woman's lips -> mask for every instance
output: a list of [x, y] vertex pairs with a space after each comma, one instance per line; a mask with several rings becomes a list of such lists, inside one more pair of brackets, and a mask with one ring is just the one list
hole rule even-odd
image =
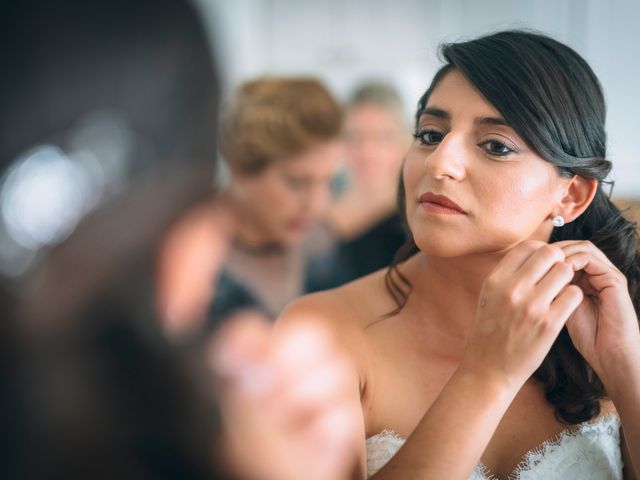
[[460, 206], [446, 196], [434, 194], [430, 192], [424, 193], [426, 194], [421, 195], [419, 199], [420, 203], [425, 210], [434, 213], [456, 215], [462, 215], [466, 213]]

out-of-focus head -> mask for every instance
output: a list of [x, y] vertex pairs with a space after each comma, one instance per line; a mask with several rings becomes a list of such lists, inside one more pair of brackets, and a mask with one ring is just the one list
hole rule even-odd
[[194, 206], [211, 196], [216, 133], [218, 79], [204, 30], [192, 4], [181, 0], [65, 0], [55, 1], [22, 0], [3, 4], [0, 26], [2, 57], [6, 66], [0, 79], [0, 247], [1, 363], [3, 443], [2, 477], [10, 478], [211, 478], [211, 404], [197, 400], [192, 372], [160, 334], [154, 302], [154, 258], [166, 230]]
[[220, 150], [231, 173], [231, 190], [241, 206], [244, 219], [249, 222], [262, 242], [290, 245], [300, 241], [310, 226], [326, 209], [330, 196], [330, 183], [341, 161], [341, 145], [339, 139], [342, 123], [342, 109], [327, 89], [318, 81], [312, 78], [280, 77], [265, 77], [241, 84], [223, 113], [220, 137]]
[[398, 93], [389, 85], [382, 83], [366, 83], [357, 88], [352, 95], [347, 105], [344, 130], [345, 148], [345, 159], [353, 174], [355, 182], [362, 182], [375, 187], [382, 183], [396, 182], [400, 166], [410, 142], [409, 128], [404, 118], [402, 101]]
[[2, 48], [7, 66], [0, 83], [0, 172], [1, 176], [0, 267], [4, 282], [16, 291], [38, 276], [38, 290], [56, 291], [57, 302], [70, 293], [76, 300], [108, 272], [128, 264], [124, 257], [136, 248], [152, 251], [161, 231], [189, 205], [211, 193], [216, 133], [218, 81], [205, 33], [193, 8], [184, 1], [165, 0], [128, 3], [123, 0], [88, 2], [69, 0], [54, 2], [28, 0], [5, 5], [2, 17]]

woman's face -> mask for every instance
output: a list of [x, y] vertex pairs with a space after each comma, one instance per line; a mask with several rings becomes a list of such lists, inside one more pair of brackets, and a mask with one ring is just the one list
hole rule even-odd
[[237, 175], [235, 181], [245, 219], [251, 223], [251, 228], [262, 241], [289, 246], [299, 243], [304, 237], [310, 226], [324, 214], [329, 204], [331, 183], [340, 165], [342, 157], [342, 146], [340, 142], [334, 141], [317, 145], [289, 159], [272, 163], [256, 175]]
[[356, 106], [350, 109], [346, 114], [344, 135], [345, 139], [345, 158], [357, 181], [374, 186], [391, 182], [395, 187], [402, 160], [406, 153], [410, 137], [398, 115], [376, 104], [370, 103]]
[[[417, 136], [410, 149], [403, 167], [403, 179], [405, 187], [407, 219], [417, 245], [422, 250], [433, 255], [446, 257], [503, 251], [526, 239], [548, 240], [552, 229], [550, 219], [566, 190], [568, 180], [560, 176], [553, 165], [539, 156], [506, 124], [501, 116], [458, 70], [452, 69], [435, 87], [419, 120], [416, 132]], [[454, 209], [442, 196], [458, 205]]]

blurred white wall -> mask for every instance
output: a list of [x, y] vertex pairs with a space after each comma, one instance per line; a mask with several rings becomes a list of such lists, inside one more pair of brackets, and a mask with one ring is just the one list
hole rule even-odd
[[265, 73], [312, 74], [324, 80], [338, 96], [345, 97], [358, 82], [369, 79], [387, 80], [397, 87], [405, 100], [408, 117], [439, 65], [435, 50], [440, 41], [471, 37], [505, 28], [523, 27], [538, 29], [570, 45], [587, 59], [603, 83], [608, 104], [609, 157], [614, 161], [615, 196], [640, 197], [640, 0], [300, 0], [197, 0], [209, 21], [223, 67], [227, 88], [232, 88], [239, 81]]

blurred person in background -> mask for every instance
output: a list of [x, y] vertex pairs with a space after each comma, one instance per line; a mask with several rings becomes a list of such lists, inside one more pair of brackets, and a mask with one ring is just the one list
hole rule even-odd
[[310, 291], [322, 290], [343, 284], [389, 265], [395, 253], [407, 238], [397, 207], [397, 189], [401, 164], [411, 142], [410, 128], [404, 117], [402, 103], [399, 95], [391, 86], [384, 83], [364, 83], [355, 90], [347, 104], [343, 134], [345, 145], [345, 158], [347, 170], [347, 186], [332, 205], [328, 213], [328, 227], [335, 238], [336, 244], [329, 252], [314, 259], [306, 288]]
[[[175, 347], [164, 334], [179, 324], [196, 324], [204, 318], [225, 235], [215, 214], [212, 190], [219, 80], [199, 17], [191, 4], [180, 0], [143, 0], [49, 1], [22, 0], [5, 4], [0, 19], [1, 47], [7, 67], [0, 81], [0, 309], [0, 373], [1, 477], [8, 479], [203, 479], [236, 477], [250, 479], [345, 478], [350, 462], [351, 429], [343, 416], [344, 361], [334, 354], [327, 335], [302, 329], [296, 334], [306, 348], [296, 348], [296, 339], [272, 342], [266, 326], [249, 318], [226, 326], [204, 363], [204, 352]], [[318, 373], [310, 387], [291, 366], [295, 361]], [[345, 434], [326, 436], [327, 426]], [[281, 453], [286, 450], [296, 455], [298, 464]], [[316, 389], [312, 397], [304, 394], [305, 386]], [[325, 376], [327, 365], [335, 375]]]
[[312, 227], [325, 214], [330, 202], [331, 184], [341, 162], [341, 145], [342, 109], [327, 89], [316, 79], [297, 77], [263, 77], [241, 84], [222, 113], [219, 148], [229, 173], [229, 180], [223, 193], [223, 203], [235, 225], [235, 231], [223, 272], [218, 281], [219, 291], [212, 305], [212, 316], [219, 319], [231, 309], [237, 309], [238, 298], [260, 305], [265, 314], [274, 319], [285, 305], [302, 294], [307, 262], [311, 253], [324, 244]]

